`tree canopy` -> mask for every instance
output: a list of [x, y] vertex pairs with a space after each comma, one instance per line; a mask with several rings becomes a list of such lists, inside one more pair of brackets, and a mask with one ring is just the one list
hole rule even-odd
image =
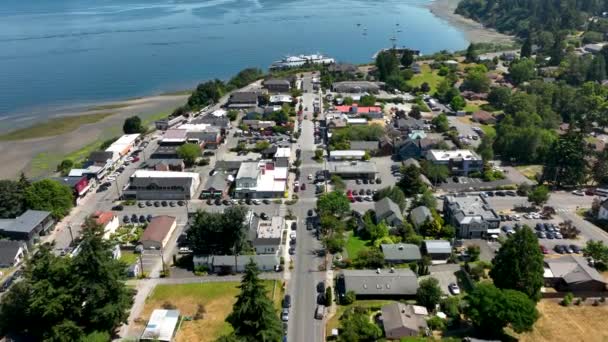
[[60, 219], [67, 215], [72, 208], [74, 203], [73, 192], [69, 187], [61, 184], [54, 180], [44, 179], [33, 183], [25, 191], [25, 196], [26, 206], [31, 209], [49, 211], [55, 219]]
[[14, 218], [18, 216], [26, 210], [25, 194], [26, 186], [20, 182], [11, 180], [0, 180], [0, 218]]
[[178, 147], [176, 151], [178, 156], [183, 159], [185, 164], [189, 166], [193, 165], [198, 157], [199, 158], [202, 154], [201, 149], [198, 144], [192, 143], [187, 143]]
[[376, 57], [376, 65], [378, 72], [378, 77], [380, 81], [385, 81], [392, 75], [398, 72], [400, 63], [394, 51], [392, 50], [386, 50], [379, 53]]
[[434, 311], [436, 305], [440, 302], [442, 294], [441, 288], [439, 286], [439, 281], [435, 278], [430, 277], [420, 281], [418, 289], [416, 295], [417, 299], [417, 303], [421, 305], [426, 307], [430, 311]]
[[142, 133], [145, 131], [145, 127], [143, 127], [141, 119], [137, 116], [133, 116], [126, 119], [125, 120], [123, 126], [123, 131], [125, 134], [129, 134]]
[[204, 211], [197, 211], [194, 217], [191, 227], [187, 233], [187, 238], [192, 248], [195, 255], [227, 255], [241, 252], [245, 248], [247, 229], [245, 224], [246, 208], [238, 206], [226, 208], [223, 213], [212, 213]]
[[540, 288], [544, 285], [543, 276], [544, 270], [543, 265], [543, 257], [538, 245], [538, 239], [532, 230], [529, 227], [525, 226], [509, 238], [502, 246], [493, 260], [493, 267], [490, 273], [495, 285], [500, 288], [517, 290], [522, 292], [535, 301], [540, 300]]
[[398, 184], [399, 187], [406, 196], [412, 196], [421, 193], [426, 189], [426, 185], [420, 180], [421, 173], [419, 168], [413, 165], [401, 168], [401, 173], [402, 177]]
[[55, 256], [50, 247], [42, 246], [36, 258], [27, 262], [23, 280], [15, 284], [2, 298], [0, 305], [0, 332], [4, 334], [9, 333], [22, 334], [35, 340], [68, 341], [90, 341], [113, 332], [116, 327], [126, 321], [132, 300], [132, 291], [127, 288], [124, 282], [124, 271], [125, 265], [112, 257], [112, 247], [109, 242], [103, 239], [104, 229], [92, 220], [87, 220], [83, 233], [83, 238], [78, 254], [71, 258]]
[[245, 267], [245, 271], [239, 287], [240, 292], [230, 314], [225, 320], [232, 325], [234, 332], [231, 334], [235, 340], [247, 342], [256, 342], [260, 341], [269, 342], [279, 342], [282, 337], [282, 326], [278, 316], [274, 309], [272, 301], [268, 297], [267, 290], [259, 277], [260, 270], [252, 259]]
[[356, 306], [348, 309], [344, 312], [340, 319], [341, 332], [338, 337], [339, 342], [370, 341], [375, 341], [382, 337], [382, 331], [379, 326], [370, 320], [370, 316], [369, 309]]
[[335, 191], [325, 193], [320, 196], [317, 201], [317, 209], [320, 215], [330, 215], [340, 217], [350, 212], [350, 202], [347, 197], [343, 192]]

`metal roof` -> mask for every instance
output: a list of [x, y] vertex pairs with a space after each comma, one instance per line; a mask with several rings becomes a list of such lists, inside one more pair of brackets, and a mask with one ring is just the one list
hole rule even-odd
[[178, 323], [180, 314], [180, 310], [166, 310], [158, 309], [153, 311], [146, 327], [141, 336], [141, 340], [168, 341], [172, 341], [173, 339], [174, 331]]
[[448, 254], [452, 252], [452, 248], [450, 242], [445, 240], [426, 240], [422, 242], [425, 244], [425, 248], [428, 254], [429, 253], [444, 254]]
[[419, 247], [413, 244], [397, 243], [399, 244], [382, 244], [381, 249], [384, 255], [384, 259], [388, 261], [393, 260], [418, 260], [422, 259]]

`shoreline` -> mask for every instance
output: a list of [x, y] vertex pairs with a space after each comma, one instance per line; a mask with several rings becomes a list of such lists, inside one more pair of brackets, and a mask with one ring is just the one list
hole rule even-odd
[[14, 127], [13, 131], [31, 128], [55, 120], [61, 120], [71, 116], [80, 117], [111, 112], [112, 114], [92, 123], [85, 123], [73, 129], [54, 136], [36, 137], [29, 139], [0, 141], [0, 166], [0, 179], [15, 178], [23, 171], [26, 175], [34, 178], [44, 176], [54, 172], [57, 164], [65, 157], [81, 157], [107, 139], [122, 134], [122, 127], [125, 118], [137, 115], [145, 122], [154, 121], [163, 116], [168, 115], [177, 107], [185, 103], [189, 95], [155, 95], [133, 99], [82, 106], [61, 111], [44, 121], [21, 127]]
[[486, 43], [507, 44], [515, 42], [515, 37], [500, 33], [496, 30], [484, 27], [482, 24], [454, 13], [455, 10], [460, 0], [434, 0], [426, 6], [432, 14], [441, 19], [444, 20], [454, 27], [462, 31], [468, 41], [472, 43]]

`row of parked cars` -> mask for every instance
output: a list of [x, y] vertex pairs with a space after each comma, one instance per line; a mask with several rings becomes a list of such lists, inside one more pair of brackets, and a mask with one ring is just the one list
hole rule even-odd
[[[555, 245], [553, 250], [559, 254], [579, 254], [583, 251], [582, 250], [579, 246], [572, 244], [568, 245]], [[549, 254], [549, 251], [545, 246], [541, 245], [539, 247], [542, 253], [545, 254]]]
[[245, 205], [243, 204], [250, 205], [254, 205], [267, 204], [267, 205], [272, 203], [270, 199], [265, 199], [261, 200], [257, 199], [223, 199], [217, 198], [215, 199], [207, 199], [206, 204], [209, 205], [227, 205], [225, 206], [232, 205]]
[[142, 215], [132, 214], [131, 216], [127, 215], [123, 215], [123, 222], [127, 224], [130, 223], [136, 224], [138, 223], [143, 224], [147, 223], [151, 221], [153, 217], [153, 215], [149, 214], [146, 216]]

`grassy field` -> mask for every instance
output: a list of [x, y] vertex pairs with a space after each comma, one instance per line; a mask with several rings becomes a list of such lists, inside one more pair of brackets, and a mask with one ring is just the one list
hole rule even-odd
[[534, 326], [534, 330], [529, 333], [516, 335], [520, 341], [525, 342], [552, 341], [550, 342], [587, 341], [608, 341], [608, 329], [606, 328], [605, 319], [608, 315], [608, 306], [604, 304], [596, 307], [589, 305], [564, 307], [555, 302], [547, 300], [541, 300], [537, 306], [541, 316]]
[[156, 121], [162, 119], [167, 118], [171, 113], [166, 111], [162, 111], [162, 112], [155, 113], [150, 115], [146, 115], [142, 120], [142, 122], [143, 126], [147, 126], [150, 125]]
[[479, 105], [476, 104], [471, 102], [467, 102], [467, 104], [463, 110], [463, 111], [468, 112], [476, 112], [480, 110], [480, 109]]
[[353, 304], [349, 305], [339, 305], [337, 308], [336, 314], [329, 319], [326, 325], [326, 333], [328, 337], [331, 333], [332, 329], [339, 327], [339, 322], [340, 318], [346, 310], [352, 307], [356, 306], [369, 308], [372, 307], [380, 307], [384, 305], [394, 302], [390, 300], [356, 300]]
[[495, 126], [489, 125], [480, 125], [481, 128], [486, 135], [492, 134], [492, 135], [496, 136], [496, 131], [494, 127]]
[[412, 79], [407, 81], [408, 85], [414, 87], [418, 87], [425, 82], [429, 84], [430, 88], [430, 93], [434, 93], [436, 91], [437, 85], [445, 78], [438, 75], [436, 70], [432, 70], [429, 65], [423, 64], [421, 67], [421, 73], [415, 75]]
[[[233, 328], [224, 320], [229, 314], [239, 292], [238, 286], [240, 282], [216, 282], [212, 283], [185, 284], [173, 285], [157, 285], [147, 300], [141, 316], [142, 328], [153, 310], [160, 308], [166, 303], [170, 303], [178, 308], [183, 316], [194, 316], [200, 303], [207, 310], [202, 320], [183, 321], [181, 326], [175, 337], [175, 341], [180, 342], [192, 341], [211, 342], [223, 335], [230, 333]], [[271, 297], [274, 292], [273, 300], [278, 311], [283, 294], [280, 282], [272, 281], [264, 281]]]
[[0, 136], [0, 140], [5, 141], [11, 141], [45, 137], [54, 136], [70, 132], [85, 124], [90, 124], [98, 122], [116, 113], [109, 112], [107, 113], [103, 113], [75, 116], [70, 116], [52, 119], [49, 121], [37, 124], [26, 128], [20, 129], [1, 135]]
[[366, 247], [367, 241], [363, 240], [356, 236], [352, 235], [350, 235], [346, 243], [346, 249], [348, 256], [348, 258], [352, 260], [352, 259], [356, 257], [359, 251]]

